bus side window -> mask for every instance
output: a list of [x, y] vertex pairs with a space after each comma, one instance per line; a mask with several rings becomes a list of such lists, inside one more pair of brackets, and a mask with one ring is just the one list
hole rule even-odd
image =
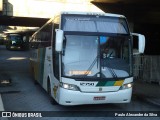
[[59, 60], [59, 53], [55, 51], [55, 40], [56, 34], [55, 29], [58, 29], [59, 27], [59, 25], [58, 24], [54, 24], [53, 27], [53, 44], [52, 42], [53, 50], [53, 67], [54, 75], [59, 81], [60, 76], [59, 71], [59, 63], [60, 65]]
[[52, 28], [51, 25], [53, 24], [48, 24], [48, 25], [41, 29], [41, 32], [40, 30], [37, 40], [38, 38], [37, 42], [38, 40], [38, 47], [41, 48], [47, 47], [51, 46], [51, 31], [52, 33], [51, 28]]

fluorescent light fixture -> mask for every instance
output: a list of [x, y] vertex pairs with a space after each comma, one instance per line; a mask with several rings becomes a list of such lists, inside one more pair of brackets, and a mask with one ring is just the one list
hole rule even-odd
[[27, 58], [25, 57], [12, 57], [10, 58], [6, 59], [8, 60], [25, 60]]

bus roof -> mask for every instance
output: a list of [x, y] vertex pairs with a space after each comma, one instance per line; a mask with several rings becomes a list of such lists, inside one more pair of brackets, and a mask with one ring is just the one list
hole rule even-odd
[[54, 20], [55, 17], [67, 14], [70, 15], [90, 15], [105, 16], [112, 17], [123, 18], [127, 18], [123, 15], [117, 14], [108, 13], [100, 12], [85, 12], [71, 11], [64, 11], [60, 12], [59, 14], [57, 14], [49, 20], [41, 27], [39, 27], [41, 28], [37, 30], [32, 36], [33, 36], [39, 31], [46, 25], [50, 23]]
[[61, 14], [68, 14], [75, 15], [73, 14], [80, 15], [94, 15], [103, 16], [116, 17], [120, 17], [123, 18], [121, 17], [125, 18], [125, 16], [124, 15], [116, 14], [109, 13], [99, 12], [76, 12], [70, 11], [72, 12], [69, 11], [67, 12], [61, 12]]

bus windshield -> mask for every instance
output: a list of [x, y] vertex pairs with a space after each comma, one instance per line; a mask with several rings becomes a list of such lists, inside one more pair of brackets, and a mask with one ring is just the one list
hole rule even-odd
[[16, 36], [10, 36], [10, 39], [13, 41], [17, 41], [21, 40], [21, 36], [17, 35], [18, 36], [14, 35]]
[[9, 38], [10, 41], [12, 41], [12, 44], [22, 44], [23, 41], [21, 36], [19, 35], [10, 35]]
[[62, 61], [62, 76], [66, 77], [77, 78], [120, 78], [129, 77], [132, 73], [131, 58], [130, 53], [131, 55], [130, 45], [130, 41], [128, 36], [99, 36], [69, 35], [65, 35], [64, 46], [63, 44]]

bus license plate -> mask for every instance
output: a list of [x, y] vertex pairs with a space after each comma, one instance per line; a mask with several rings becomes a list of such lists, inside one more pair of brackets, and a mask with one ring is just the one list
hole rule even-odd
[[98, 97], [94, 97], [93, 100], [106, 100], [106, 97], [104, 96], [96, 96]]

